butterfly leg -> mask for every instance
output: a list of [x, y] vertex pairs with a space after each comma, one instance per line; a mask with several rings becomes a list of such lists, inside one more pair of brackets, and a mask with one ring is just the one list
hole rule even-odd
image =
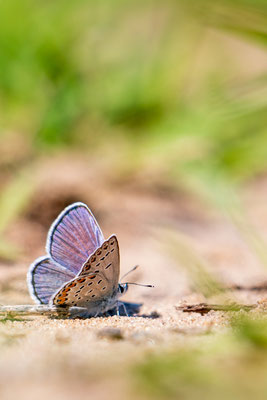
[[129, 315], [126, 307], [124, 303], [122, 303], [124, 310], [126, 316], [129, 317]]
[[122, 306], [125, 314], [125, 316], [129, 317], [129, 315], [127, 311], [127, 309], [124, 303], [122, 302], [118, 302], [118, 307]]
[[116, 312], [117, 316], [120, 316], [119, 306], [119, 302], [117, 302], [116, 307]]

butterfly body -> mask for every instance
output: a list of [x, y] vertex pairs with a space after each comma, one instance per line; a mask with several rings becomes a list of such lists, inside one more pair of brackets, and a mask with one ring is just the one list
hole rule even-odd
[[33, 299], [39, 303], [66, 307], [77, 306], [87, 308], [87, 316], [96, 316], [114, 308], [118, 305], [118, 299], [128, 288], [127, 284], [118, 284], [120, 270], [119, 249], [117, 237], [113, 235], [106, 241], [93, 215], [87, 206], [82, 203], [74, 203], [63, 211], [51, 226], [47, 240], [47, 256], [38, 259], [32, 264], [28, 273], [28, 286]]

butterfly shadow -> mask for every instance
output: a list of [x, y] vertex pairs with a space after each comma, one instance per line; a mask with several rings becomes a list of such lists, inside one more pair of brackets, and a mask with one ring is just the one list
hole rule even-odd
[[[124, 303], [119, 307], [119, 315], [122, 316], [126, 316], [130, 317], [134, 316], [135, 317], [146, 318], [155, 319], [161, 317], [159, 316], [161, 315], [154, 311], [152, 313], [148, 314], [139, 314], [141, 308], [143, 304], [142, 303], [122, 302], [120, 303]], [[117, 312], [116, 307], [108, 312], [108, 315], [111, 316], [117, 315]]]
[[[130, 317], [135, 317], [155, 319], [160, 317], [160, 314], [159, 314], [155, 311], [149, 314], [139, 314], [142, 304], [143, 303], [121, 302], [120, 301], [119, 312], [119, 316]], [[88, 314], [80, 311], [75, 311], [73, 307], [71, 314], [61, 315], [53, 318], [59, 319], [57, 318], [85, 319], [90, 318], [93, 316], [88, 316]], [[103, 314], [100, 314], [96, 317], [107, 317], [114, 316], [118, 315], [117, 310], [117, 308], [114, 308]]]
[[[116, 308], [112, 309], [105, 313], [97, 315], [97, 317], [103, 317], [118, 316], [116, 315], [127, 317], [135, 317], [155, 319], [160, 317], [160, 313], [159, 315], [155, 310], [149, 314], [139, 314], [141, 308], [143, 304], [141, 303], [124, 302], [120, 302], [119, 309]], [[88, 315], [87, 311], [83, 311], [86, 309], [84, 309], [73, 307], [69, 309], [64, 307], [60, 307], [57, 311], [61, 310], [55, 315], [50, 315], [50, 318], [55, 319], [85, 319], [92, 318], [92, 315]]]

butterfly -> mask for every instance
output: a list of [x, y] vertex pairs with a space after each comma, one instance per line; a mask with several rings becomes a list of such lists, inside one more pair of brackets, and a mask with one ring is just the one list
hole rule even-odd
[[105, 240], [101, 230], [94, 216], [85, 203], [77, 202], [64, 209], [53, 223], [48, 233], [46, 247], [47, 255], [36, 259], [30, 266], [27, 277], [28, 288], [32, 298], [39, 304], [47, 304], [62, 307], [70, 307], [75, 306], [87, 308], [87, 316], [97, 316], [115, 308], [118, 310], [119, 303], [124, 304], [118, 301], [119, 297], [127, 291], [128, 283], [118, 283], [120, 270], [120, 262], [119, 247], [117, 238], [114, 234]]

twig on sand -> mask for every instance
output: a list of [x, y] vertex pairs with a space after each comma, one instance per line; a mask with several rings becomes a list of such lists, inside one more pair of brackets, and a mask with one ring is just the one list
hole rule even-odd
[[4, 315], [8, 314], [13, 316], [32, 315], [43, 315], [51, 317], [62, 318], [70, 318], [77, 317], [83, 315], [87, 311], [86, 308], [80, 307], [72, 307], [66, 308], [53, 306], [43, 305], [9, 305], [5, 306], [0, 306], [0, 315]]
[[244, 291], [267, 291], [267, 282], [263, 282], [263, 283], [256, 285], [249, 286], [235, 285], [225, 288], [229, 290]]
[[206, 314], [210, 311], [223, 311], [228, 312], [239, 311], [243, 310], [244, 311], [249, 311], [257, 307], [257, 304], [249, 305], [238, 304], [236, 303], [225, 305], [217, 305], [204, 303], [200, 303], [200, 304], [191, 305], [187, 305], [177, 306], [176, 309], [180, 311], [187, 312], [194, 312], [199, 313], [202, 315]]

